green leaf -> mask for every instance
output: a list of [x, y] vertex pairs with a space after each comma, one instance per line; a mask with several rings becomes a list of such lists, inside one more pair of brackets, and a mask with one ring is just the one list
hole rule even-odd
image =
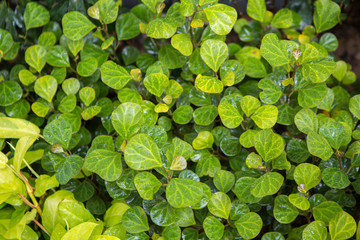
[[333, 154], [333, 151], [330, 145], [326, 139], [320, 135], [314, 132], [312, 132], [308, 135], [307, 139], [307, 143], [308, 149], [311, 154], [320, 158], [325, 161], [329, 159]]
[[169, 79], [165, 74], [161, 73], [153, 73], [151, 74], [146, 76], [144, 80], [144, 85], [149, 92], [154, 95], [159, 97], [162, 95], [166, 88], [169, 84]]
[[245, 239], [252, 239], [256, 237], [260, 232], [262, 228], [263, 224], [263, 222], [261, 218], [258, 214], [254, 212], [250, 212], [245, 214], [235, 222], [235, 226], [241, 237]]
[[275, 124], [277, 120], [278, 114], [278, 110], [276, 106], [272, 105], [264, 105], [260, 107], [259, 107], [251, 117], [251, 118], [259, 128], [264, 129], [272, 128]]
[[352, 237], [355, 234], [357, 227], [356, 223], [353, 217], [348, 213], [344, 211], [342, 211], [335, 215], [335, 217], [330, 220], [329, 226], [329, 230], [331, 238], [335, 240], [348, 239]]
[[163, 232], [162, 233], [162, 237], [163, 235], [164, 239], [180, 239], [181, 237], [181, 230], [179, 226], [175, 225], [171, 225], [169, 226], [164, 228]]
[[315, 62], [311, 62], [307, 63], [302, 66], [302, 74], [306, 81], [314, 83], [321, 83], [326, 81], [334, 71], [336, 66], [335, 62], [333, 60], [329, 59], [325, 59]]
[[228, 195], [222, 192], [215, 192], [211, 197], [207, 206], [209, 210], [214, 216], [226, 219], [228, 219], [230, 213], [231, 205], [231, 201]]
[[100, 69], [101, 73], [101, 79], [105, 84], [114, 89], [119, 90], [123, 88], [132, 78], [130, 74], [128, 73], [126, 69], [120, 66], [114, 62], [112, 61], [108, 61], [103, 64], [102, 64]]
[[21, 83], [25, 86], [27, 86], [31, 84], [35, 81], [37, 77], [28, 70], [24, 69], [19, 72], [19, 79]]
[[162, 185], [162, 183], [152, 174], [148, 172], [141, 172], [136, 175], [134, 179], [134, 183], [138, 192], [141, 197], [142, 198], [146, 200], [151, 200], [153, 199], [153, 195], [159, 190]]
[[119, 40], [128, 40], [134, 38], [138, 35], [140, 34], [140, 28], [139, 26], [141, 21], [134, 14], [130, 12], [131, 13], [124, 13], [120, 15], [116, 21], [116, 25], [115, 27], [118, 39]]
[[168, 226], [174, 223], [176, 219], [176, 217], [174, 209], [166, 202], [161, 202], [152, 207], [150, 214], [151, 219], [156, 225], [166, 227], [164, 226]]
[[245, 68], [246, 75], [253, 78], [264, 78], [267, 74], [266, 68], [265, 67], [262, 61], [256, 58], [252, 57], [248, 57], [243, 63], [243, 64]]
[[183, 125], [188, 123], [192, 120], [193, 114], [193, 110], [191, 106], [189, 105], [183, 105], [179, 107], [173, 112], [173, 119], [175, 123], [181, 124]]
[[56, 67], [69, 67], [70, 65], [69, 58], [67, 53], [64, 47], [60, 45], [57, 45], [50, 48], [46, 55], [46, 62], [50, 65]]
[[175, 34], [171, 39], [171, 45], [182, 54], [185, 56], [189, 56], [192, 54], [193, 50], [193, 45], [191, 41], [190, 36], [187, 34]]
[[94, 172], [100, 176], [103, 179], [107, 181], [114, 181], [119, 178], [122, 172], [121, 154], [119, 153], [103, 149], [97, 149], [88, 154], [85, 158], [85, 163], [84, 165], [87, 170]]
[[158, 3], [163, 2], [165, 1], [163, 0], [141, 0], [145, 6], [146, 6], [154, 13], [158, 12], [157, 11], [156, 7]]
[[302, 239], [307, 240], [326, 240], [328, 234], [326, 226], [323, 221], [314, 221], [305, 227], [302, 233]]
[[212, 146], [214, 142], [214, 138], [210, 131], [201, 131], [195, 139], [193, 140], [192, 145], [195, 150], [200, 150], [208, 148], [212, 148]]
[[346, 173], [337, 168], [333, 167], [328, 167], [330, 168], [325, 168], [322, 173], [322, 179], [325, 184], [330, 187], [333, 188], [339, 189], [343, 189], [350, 185], [350, 182]]
[[262, 237], [261, 240], [285, 240], [284, 236], [281, 233], [277, 232], [267, 232], [269, 233], [265, 233]]
[[162, 18], [157, 18], [152, 20], [151, 20], [146, 28], [146, 33], [148, 37], [156, 39], [168, 39], [172, 37], [175, 34], [177, 27], [171, 20], [172, 19]]
[[258, 21], [263, 22], [265, 19], [266, 12], [266, 8], [265, 1], [263, 0], [250, 0], [248, 1], [247, 10], [247, 14], [252, 18]]
[[235, 128], [239, 126], [243, 120], [243, 118], [235, 107], [229, 103], [225, 102], [221, 102], [218, 106], [218, 110], [221, 120], [225, 127], [230, 128]]
[[301, 195], [297, 194], [290, 194], [288, 198], [289, 202], [292, 203], [295, 207], [299, 208], [299, 209], [304, 211], [309, 209], [310, 208], [310, 204], [307, 198]]
[[203, 195], [203, 191], [201, 186], [200, 183], [198, 183], [194, 181], [189, 179], [185, 179], [173, 178], [168, 185], [166, 189], [166, 198], [171, 206], [175, 208], [177, 208], [188, 207], [197, 203], [200, 202]]
[[260, 108], [261, 104], [259, 100], [256, 98], [250, 95], [243, 96], [240, 103], [242, 111], [244, 112], [247, 117], [248, 117], [253, 114], [256, 110]]
[[64, 149], [68, 149], [70, 142], [70, 141], [72, 134], [72, 128], [69, 122], [63, 119], [59, 118], [54, 120], [45, 126], [43, 134], [45, 139], [48, 143], [53, 144], [57, 143], [61, 145]]
[[280, 188], [284, 181], [284, 177], [280, 174], [276, 172], [271, 172], [263, 175], [255, 181], [251, 187], [251, 194], [256, 197], [260, 198], [265, 196], [272, 195], [278, 192]]
[[21, 119], [17, 119], [6, 117], [0, 117], [0, 138], [19, 138], [27, 136], [31, 137], [38, 138], [40, 131], [40, 130], [37, 126], [30, 122], [26, 120]]
[[149, 226], [147, 217], [145, 212], [142, 208], [138, 206], [135, 206], [130, 208], [123, 214], [122, 219], [122, 223], [128, 233], [140, 233], [149, 230]]
[[333, 149], [337, 150], [342, 146], [347, 145], [351, 140], [351, 130], [347, 131], [347, 127], [348, 127], [345, 123], [341, 122], [340, 123], [335, 121], [331, 119], [324, 124], [323, 123], [319, 130], [319, 134], [325, 138], [331, 146]]
[[72, 40], [79, 40], [89, 33], [92, 30], [96, 27], [88, 18], [81, 13], [76, 11], [72, 11], [74, 12], [69, 12], [64, 15], [62, 19], [62, 23], [64, 35], [69, 39]]
[[240, 135], [240, 139], [239, 140], [241, 145], [246, 148], [250, 148], [255, 146], [255, 136], [259, 131], [257, 130], [249, 129], [245, 131], [245, 132]]
[[162, 163], [158, 146], [156, 144], [148, 134], [139, 133], [130, 139], [127, 145], [124, 153], [125, 161], [129, 167], [135, 170], [145, 170], [152, 169], [156, 167], [161, 167]]
[[212, 216], [207, 216], [203, 223], [203, 227], [206, 235], [209, 239], [216, 240], [220, 240], [222, 237], [224, 233], [224, 225], [216, 218]]
[[172, 69], [181, 68], [183, 67], [187, 60], [186, 56], [183, 55], [177, 50], [169, 44], [165, 44], [167, 45], [163, 45], [159, 51], [159, 59], [168, 69]]
[[234, 174], [228, 171], [222, 170], [220, 170], [216, 172], [216, 173], [213, 180], [215, 187], [220, 191], [226, 193], [231, 190], [235, 182], [235, 178]]
[[64, 236], [62, 236], [61, 240], [69, 240], [73, 239], [84, 240], [89, 240], [91, 236], [100, 235], [102, 231], [102, 229], [101, 225], [94, 222], [83, 222], [85, 223], [81, 223], [68, 231], [69, 232], [66, 232]]
[[88, 77], [92, 75], [96, 70], [98, 66], [98, 64], [96, 58], [92, 57], [89, 57], [85, 59], [80, 61], [77, 66], [77, 71], [80, 76], [84, 77]]
[[319, 83], [315, 84], [309, 84], [299, 90], [298, 98], [298, 102], [301, 107], [306, 108], [312, 108], [318, 106], [321, 102], [326, 96], [327, 92], [327, 87], [325, 83]]
[[4, 53], [9, 52], [14, 43], [12, 35], [7, 31], [3, 29], [0, 29], [0, 51], [1, 49], [2, 53]]
[[221, 169], [221, 165], [219, 159], [212, 155], [209, 156], [205, 158], [203, 158], [197, 163], [196, 168], [196, 174], [200, 177], [207, 175], [211, 177], [214, 177], [217, 171]]
[[83, 38], [82, 38], [78, 40], [73, 40], [67, 39], [67, 45], [69, 49], [73, 56], [77, 56], [78, 53], [84, 48], [85, 42]]
[[293, 23], [293, 15], [291, 10], [287, 8], [282, 8], [284, 9], [280, 9], [274, 16], [271, 22], [271, 26], [277, 28], [289, 28]]
[[349, 105], [349, 109], [352, 114], [358, 119], [360, 119], [360, 94], [356, 95], [351, 98], [350, 97]]
[[41, 5], [34, 2], [28, 2], [26, 6], [24, 14], [24, 22], [27, 30], [34, 28], [40, 27], [48, 23], [50, 19], [50, 15], [48, 10], [44, 7]]
[[208, 66], [216, 73], [219, 69], [221, 65], [228, 57], [228, 48], [226, 44], [222, 41], [218, 40], [208, 39], [202, 43], [200, 50], [200, 55], [203, 60], [206, 64]]
[[280, 89], [273, 80], [267, 79], [263, 79], [259, 81], [258, 86], [259, 88], [263, 90], [260, 94], [260, 98], [263, 103], [268, 104], [273, 104], [277, 102], [280, 98], [282, 95], [282, 93]]
[[261, 55], [274, 67], [281, 66], [287, 64], [289, 64], [290, 61], [287, 55], [287, 52], [284, 44], [278, 39], [277, 35], [273, 33], [268, 33], [270, 34], [266, 34], [262, 40], [260, 50]]
[[331, 201], [325, 201], [321, 203], [313, 208], [313, 213], [315, 220], [324, 222], [326, 226], [328, 226], [330, 222], [330, 220], [334, 218], [337, 214], [341, 212], [342, 210], [341, 206], [335, 202]]
[[339, 22], [340, 18], [340, 12], [341, 12], [340, 8], [338, 4], [330, 0], [317, 0], [314, 4], [315, 11], [314, 12], [313, 19], [314, 23], [317, 33], [321, 33], [322, 32], [330, 29], [336, 25]]
[[221, 93], [223, 90], [223, 83], [215, 77], [207, 76], [202, 76], [201, 74], [197, 76], [195, 80], [195, 86], [199, 91], [207, 93]]
[[70, 155], [61, 163], [57, 170], [56, 174], [56, 178], [60, 184], [64, 184], [69, 183], [67, 182], [81, 172], [81, 171], [83, 164], [83, 160], [80, 156], [76, 155]]
[[13, 104], [22, 98], [22, 89], [19, 84], [15, 81], [3, 81], [1, 82], [0, 83], [0, 106], [4, 106], [3, 107], [12, 105]]
[[304, 187], [303, 187], [306, 192], [310, 190], [312, 188], [318, 185], [321, 181], [321, 172], [320, 168], [312, 164], [307, 163], [303, 163], [298, 165], [295, 169], [294, 174], [294, 178], [295, 182], [299, 185], [304, 185]]
[[292, 205], [289, 201], [288, 196], [284, 195], [278, 195], [275, 199], [274, 208], [273, 212], [275, 219], [279, 222], [283, 224], [288, 224], [294, 221], [297, 217], [299, 213], [295, 206]]
[[93, 105], [95, 106], [91, 106], [83, 110], [83, 112], [81, 114], [82, 118], [86, 121], [91, 119], [97, 115], [101, 112], [101, 107], [99, 106]]
[[200, 107], [196, 109], [193, 113], [193, 117], [196, 124], [204, 126], [211, 124], [215, 119], [217, 117], [218, 113], [216, 106], [212, 105], [210, 105], [208, 106]]
[[268, 162], [278, 157], [284, 150], [284, 142], [283, 138], [279, 135], [274, 133], [271, 129], [267, 129], [259, 132], [255, 135], [255, 148], [257, 152], [258, 152], [265, 162]]
[[73, 111], [75, 109], [76, 105], [77, 99], [75, 95], [69, 95], [65, 97], [61, 100], [61, 101], [58, 107], [58, 110], [63, 113], [69, 113]]
[[56, 93], [58, 83], [57, 85], [57, 83], [56, 79], [50, 75], [46, 75], [37, 79], [34, 86], [35, 93], [44, 99], [49, 102], [52, 102], [52, 100]]
[[143, 111], [140, 105], [139, 105], [135, 103], [127, 102], [129, 103], [123, 103], [118, 106], [113, 112], [111, 116], [111, 120], [114, 127], [114, 128], [121, 138], [125, 140], [129, 139], [135, 134], [138, 132], [143, 122]]
[[40, 197], [44, 195], [48, 189], [55, 188], [59, 186], [59, 182], [56, 180], [56, 176], [55, 174], [52, 176], [44, 175], [40, 175], [35, 181], [35, 190], [34, 194], [36, 197]]
[[256, 178], [248, 177], [240, 177], [236, 182], [232, 191], [233, 191], [240, 201], [242, 201], [246, 203], [254, 203], [260, 201], [261, 198], [256, 197], [251, 194], [251, 190], [252, 186], [257, 180]]
[[39, 74], [45, 65], [46, 61], [46, 49], [43, 47], [39, 45], [34, 45], [26, 49], [25, 54], [25, 59], [26, 63], [36, 70]]
[[262, 161], [262, 157], [257, 154], [253, 152], [249, 154], [246, 158], [246, 164], [248, 168], [258, 169], [258, 167], [262, 167], [263, 166]]
[[232, 220], [236, 220], [238, 219], [245, 214], [250, 212], [250, 210], [248, 206], [240, 201], [241, 200], [234, 200], [231, 205], [230, 218]]
[[83, 87], [85, 88], [81, 88], [79, 92], [79, 96], [81, 100], [84, 104], [84, 105], [88, 107], [91, 103], [95, 100], [96, 96], [95, 90], [91, 87]]
[[205, 15], [206, 13], [206, 18], [208, 19], [211, 30], [217, 34], [218, 35], [225, 35], [229, 34], [237, 19], [237, 14], [236, 10], [232, 7], [228, 6], [224, 4], [216, 4], [211, 6], [204, 9]]
[[310, 156], [307, 146], [304, 140], [294, 138], [289, 141], [286, 148], [286, 152], [289, 159], [294, 162], [299, 163], [305, 162]]
[[200, 48], [196, 48], [193, 52], [189, 59], [188, 64], [190, 71], [194, 74], [199, 75], [197, 74], [202, 74], [210, 69], [202, 59], [200, 53]]
[[319, 126], [318, 119], [315, 112], [310, 109], [304, 108], [305, 109], [301, 109], [295, 116], [294, 121], [297, 128], [302, 132], [306, 134], [310, 134], [312, 132], [318, 132], [318, 130]]
[[100, 0], [96, 2], [97, 3], [94, 5], [98, 7], [100, 19], [106, 24], [109, 24], [115, 21], [118, 15], [118, 4], [115, 2], [111, 0]]

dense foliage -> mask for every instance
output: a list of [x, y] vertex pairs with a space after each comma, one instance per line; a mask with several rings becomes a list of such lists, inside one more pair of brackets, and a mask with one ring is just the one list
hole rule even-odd
[[[360, 197], [360, 99], [359, 86], [349, 64], [334, 58], [332, 52], [339, 46], [336, 36], [328, 31], [343, 19], [339, 2], [329, 0], [305, 1], [291, 0], [286, 7], [274, 13], [267, 10], [264, 0], [248, 0], [247, 11], [252, 20], [238, 16], [239, 11], [216, 0], [185, 0], [167, 5], [161, 0], [145, 0], [131, 9], [123, 8], [120, 0], [78, 0], [29, 2], [22, 0], [15, 7], [2, 1], [0, 7], [0, 239], [102, 240], [169, 239], [228, 239], [299, 240], [354, 239], [357, 230], [358, 208]], [[229, 33], [233, 43], [225, 43]]]

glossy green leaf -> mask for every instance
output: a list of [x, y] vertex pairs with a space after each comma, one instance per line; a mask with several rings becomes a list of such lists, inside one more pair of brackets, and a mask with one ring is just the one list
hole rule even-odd
[[201, 201], [202, 196], [203, 192], [202, 188], [199, 183], [189, 179], [183, 179], [175, 178], [171, 180], [166, 189], [166, 198], [171, 206], [177, 208], [187, 207], [195, 204]]
[[293, 23], [293, 16], [291, 10], [287, 8], [282, 8], [284, 9], [280, 9], [274, 16], [271, 22], [271, 26], [277, 28], [289, 28]]
[[272, 33], [268, 33], [270, 34], [265, 35], [262, 41], [260, 49], [261, 55], [274, 67], [281, 66], [289, 63], [289, 58], [288, 58], [286, 49], [284, 45], [278, 38], [276, 34]]
[[157, 204], [151, 209], [150, 214], [151, 219], [156, 225], [166, 227], [164, 226], [168, 226], [174, 223], [176, 219], [175, 210], [166, 202], [161, 202]]
[[248, 117], [254, 113], [255, 111], [259, 109], [261, 105], [260, 101], [256, 98], [250, 95], [247, 95], [243, 97], [240, 102], [242, 111], [244, 112], [247, 117]]
[[313, 17], [314, 23], [317, 33], [321, 33], [322, 32], [330, 29], [336, 25], [339, 22], [340, 18], [340, 9], [339, 5], [334, 2], [330, 0], [317, 0], [314, 4], [315, 9]]
[[146, 33], [149, 37], [157, 39], [167, 39], [172, 37], [175, 33], [177, 28], [175, 24], [168, 19], [164, 18], [156, 18], [158, 19], [151, 20], [148, 25], [146, 29]]
[[112, 123], [114, 127], [114, 128], [121, 138], [125, 140], [132, 138], [130, 137], [132, 136], [138, 132], [143, 122], [143, 111], [140, 105], [133, 103], [127, 102], [129, 103], [124, 103], [119, 105], [113, 112], [111, 116]]
[[3, 107], [12, 105], [13, 104], [22, 98], [22, 89], [18, 83], [14, 81], [3, 81], [1, 82], [0, 83], [0, 106], [4, 106]]
[[226, 193], [231, 190], [235, 182], [235, 178], [234, 174], [228, 171], [222, 170], [220, 170], [216, 172], [216, 173], [213, 180], [215, 187], [220, 191]]
[[55, 144], [57, 143], [61, 145], [66, 150], [69, 146], [72, 133], [72, 128], [69, 122], [63, 119], [58, 118], [54, 120], [45, 126], [43, 134], [44, 136], [46, 141], [51, 144]]
[[217, 117], [218, 113], [216, 106], [212, 105], [208, 105], [210, 106], [206, 106], [198, 108], [193, 112], [193, 117], [196, 124], [204, 126], [211, 124], [215, 119]]
[[50, 19], [50, 15], [48, 10], [44, 7], [41, 5], [34, 2], [30, 2], [26, 4], [26, 6], [24, 14], [24, 22], [27, 30], [34, 28], [40, 27], [48, 23]]
[[228, 57], [228, 47], [223, 41], [210, 39], [203, 42], [200, 49], [200, 55], [203, 60], [206, 64], [208, 66], [214, 71], [217, 72], [219, 69], [221, 65]]
[[107, 181], [114, 181], [119, 178], [122, 172], [121, 154], [119, 153], [103, 149], [96, 149], [86, 156], [85, 161], [85, 165], [84, 165], [87, 170], [94, 172], [100, 176], [103, 179]]
[[216, 218], [212, 216], [208, 216], [204, 221], [203, 223], [203, 227], [206, 235], [209, 239], [220, 240], [222, 237], [224, 233], [224, 225]]
[[314, 221], [305, 227], [302, 233], [302, 238], [305, 240], [326, 240], [328, 234], [325, 223], [321, 221]]
[[212, 148], [213, 142], [214, 144], [214, 138], [211, 132], [205, 131], [201, 131], [195, 139], [193, 140], [192, 145], [195, 150], [200, 150], [208, 148]]
[[100, 18], [105, 24], [109, 24], [115, 21], [118, 15], [118, 6], [114, 1], [110, 0], [100, 0], [96, 2], [95, 6], [99, 7], [98, 8]]
[[91, 87], [85, 87], [80, 89], [79, 94], [80, 99], [87, 107], [95, 100], [96, 94], [95, 90]]
[[102, 226], [94, 222], [85, 222], [76, 226], [67, 232], [66, 233], [61, 239], [62, 240], [68, 240], [75, 239], [82, 240], [86, 240], [90, 239], [91, 236], [100, 235], [102, 231]]
[[319, 125], [318, 120], [318, 119], [315, 112], [310, 109], [304, 108], [305, 109], [301, 109], [295, 116], [295, 117], [294, 121], [297, 128], [302, 132], [306, 134], [310, 134], [312, 132], [318, 132]]
[[346, 173], [337, 168], [331, 167], [324, 169], [322, 173], [322, 179], [324, 183], [328, 186], [332, 188], [341, 189], [343, 189], [350, 185], [350, 182]]
[[83, 164], [83, 160], [80, 156], [76, 155], [72, 155], [67, 157], [66, 158], [60, 165], [57, 170], [56, 174], [56, 178], [60, 184], [66, 184], [70, 179], [74, 177], [81, 171]]
[[82, 13], [75, 11], [71, 12], [69, 12], [64, 15], [62, 19], [62, 22], [64, 34], [68, 39], [73, 40], [78, 40], [82, 38], [86, 35], [93, 29], [95, 28], [95, 25], [85, 16]]
[[325, 161], [329, 159], [333, 154], [333, 151], [330, 145], [326, 139], [320, 135], [314, 132], [312, 132], [308, 135], [307, 139], [307, 143], [309, 152], [313, 155], [318, 157]]
[[215, 77], [198, 75], [195, 81], [195, 86], [199, 91], [207, 93], [221, 93], [223, 90], [223, 83]]
[[211, 197], [207, 206], [209, 210], [214, 216], [226, 219], [228, 219], [230, 213], [231, 205], [231, 201], [229, 197], [229, 196], [222, 192], [215, 192]]
[[154, 95], [160, 97], [163, 93], [168, 85], [169, 85], [169, 80], [167, 76], [165, 74], [161, 73], [153, 73], [151, 74], [146, 76], [144, 80], [144, 85], [149, 92]]
[[262, 228], [263, 224], [263, 222], [261, 218], [258, 214], [254, 212], [244, 214], [240, 219], [238, 219], [235, 223], [236, 228], [242, 238], [247, 239], [251, 239], [257, 237], [260, 232]]
[[225, 102], [221, 102], [218, 107], [218, 110], [221, 120], [225, 127], [231, 128], [235, 128], [239, 126], [243, 120], [243, 118], [235, 107], [229, 103]]
[[304, 78], [309, 82], [316, 83], [320, 83], [324, 82], [328, 79], [335, 69], [336, 63], [332, 60], [328, 59], [324, 59], [316, 62], [311, 62], [307, 63], [302, 66], [302, 73]]
[[97, 62], [96, 58], [92, 57], [89, 57], [79, 62], [77, 66], [77, 71], [80, 76], [84, 77], [88, 77], [92, 75], [96, 70], [97, 68]]
[[146, 200], [151, 200], [153, 199], [153, 195], [157, 192], [162, 185], [162, 183], [152, 174], [148, 172], [140, 172], [135, 176], [134, 181], [136, 188], [142, 198]]
[[22, 119], [17, 119], [6, 117], [0, 117], [0, 138], [19, 138], [27, 136], [36, 138], [39, 136], [40, 130], [37, 126], [30, 122], [26, 120]]
[[34, 45], [26, 49], [25, 54], [25, 59], [26, 63], [36, 70], [39, 74], [45, 65], [46, 61], [46, 49], [43, 47], [39, 45]]
[[329, 231], [331, 238], [335, 240], [346, 239], [350, 238], [355, 234], [357, 227], [356, 223], [353, 217], [348, 213], [344, 211], [340, 211], [342, 212], [337, 213], [334, 218], [331, 219], [329, 225]]
[[130, 168], [137, 170], [144, 170], [151, 169], [157, 167], [161, 167], [162, 163], [159, 150], [156, 144], [148, 134], [139, 133], [130, 139], [126, 147], [125, 152], [125, 161]]
[[320, 168], [312, 164], [306, 163], [302, 163], [295, 168], [294, 174], [294, 178], [297, 184], [300, 185], [304, 185], [305, 192], [316, 186], [321, 182], [321, 172]]
[[258, 152], [265, 162], [267, 162], [274, 159], [279, 156], [283, 152], [284, 148], [284, 142], [283, 138], [279, 135], [274, 133], [271, 129], [267, 129], [259, 132], [255, 135], [255, 148], [257, 152]]
[[351, 98], [350, 97], [349, 105], [349, 109], [352, 114], [357, 118], [360, 119], [360, 95], [356, 95]]
[[209, 22], [210, 27], [216, 34], [221, 35], [227, 35], [232, 29], [233, 25], [234, 25], [237, 18], [237, 14], [236, 10], [232, 7], [228, 6], [224, 4], [216, 4], [211, 6], [204, 9], [204, 11]]
[[325, 83], [318, 83], [316, 84], [309, 84], [299, 90], [298, 98], [298, 102], [301, 107], [306, 108], [312, 108], [318, 106], [325, 97], [327, 93], [327, 88]]
[[297, 194], [290, 194], [288, 198], [289, 202], [292, 203], [295, 207], [299, 208], [299, 209], [304, 211], [309, 209], [310, 205], [310, 204], [307, 198], [301, 195]]
[[310, 156], [310, 154], [307, 147], [306, 142], [300, 139], [298, 139], [294, 138], [296, 139], [291, 139], [288, 143], [286, 148], [286, 152], [289, 159], [294, 162], [299, 163], [305, 162]]
[[192, 54], [193, 50], [193, 46], [189, 35], [187, 34], [175, 34], [171, 39], [171, 45], [181, 53], [185, 56], [189, 56]]
[[336, 215], [342, 211], [342, 209], [340, 205], [335, 202], [331, 201], [325, 201], [321, 203], [313, 208], [313, 213], [315, 220], [324, 222], [326, 225], [327, 227], [329, 224], [331, 219], [333, 219]]
[[280, 174], [276, 172], [271, 172], [263, 175], [255, 181], [251, 187], [251, 194], [256, 197], [260, 198], [265, 196], [272, 195], [278, 192], [280, 188], [284, 181], [284, 177]]
[[275, 124], [277, 120], [278, 114], [278, 109], [273, 105], [264, 105], [260, 107], [259, 107], [251, 117], [251, 118], [259, 128], [264, 129], [272, 128]]
[[282, 95], [282, 93], [280, 89], [273, 80], [267, 79], [263, 79], [259, 81], [258, 86], [259, 88], [263, 90], [260, 94], [260, 98], [263, 103], [268, 104], [273, 104], [277, 102], [280, 98]]
[[248, 168], [251, 168], [258, 169], [258, 168], [263, 166], [262, 161], [262, 157], [257, 154], [253, 152], [249, 154], [246, 159], [246, 164]]
[[295, 220], [299, 213], [295, 206], [293, 206], [290, 202], [287, 195], [279, 195], [275, 198], [274, 209], [273, 211], [275, 219], [279, 222], [283, 224], [287, 224], [292, 222]]
[[265, 18], [266, 12], [266, 8], [265, 1], [263, 0], [251, 0], [248, 2], [247, 9], [247, 14], [252, 18], [258, 21], [263, 22]]
[[57, 83], [56, 79], [50, 75], [46, 75], [37, 79], [34, 86], [34, 89], [37, 95], [38, 95], [44, 99], [49, 102], [52, 102], [52, 100], [56, 93], [58, 83], [57, 85]]
[[70, 65], [69, 58], [67, 53], [64, 47], [59, 45], [57, 45], [52, 47], [51, 47], [47, 53], [46, 54], [46, 62], [50, 65], [56, 67], [69, 67]]
[[191, 106], [189, 105], [185, 105], [178, 107], [173, 113], [173, 118], [174, 122], [178, 123], [179, 124], [185, 124], [189, 123], [192, 119], [193, 115], [193, 110]]
[[116, 21], [116, 27], [115, 27], [118, 39], [119, 40], [126, 40], [131, 39], [135, 37], [140, 34], [140, 19], [139, 19], [132, 13], [125, 13], [120, 15]]
[[124, 226], [127, 232], [132, 233], [140, 233], [149, 230], [149, 226], [147, 217], [145, 212], [142, 208], [138, 206], [133, 206], [135, 207], [130, 208], [123, 214], [122, 219], [123, 226]]
[[104, 83], [110, 87], [114, 89], [120, 90], [121, 89], [132, 79], [131, 75], [126, 71], [126, 69], [120, 66], [112, 61], [108, 61], [103, 64], [102, 64], [100, 69], [101, 73], [101, 78]]

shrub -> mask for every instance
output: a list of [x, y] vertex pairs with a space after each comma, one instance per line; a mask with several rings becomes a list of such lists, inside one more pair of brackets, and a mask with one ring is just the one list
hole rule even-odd
[[[46, 0], [41, 2], [21, 1], [11, 8], [3, 1], [0, 5], [0, 54], [1, 60], [0, 107], [0, 239], [100, 240], [133, 239], [274, 239], [349, 239], [355, 235], [360, 186], [359, 174], [360, 158], [360, 95], [346, 89], [356, 89], [356, 77], [349, 64], [334, 58], [332, 53], [338, 46], [337, 37], [328, 31], [340, 21], [341, 6], [330, 0], [315, 0], [313, 17], [307, 0], [300, 7], [293, 1], [275, 13], [266, 10], [265, 0], [248, 0], [247, 13], [253, 20], [241, 18], [233, 7], [211, 0], [183, 0], [166, 6], [162, 0], [146, 0], [130, 9], [122, 8], [119, 0], [57, 1]], [[240, 39], [226, 44], [227, 34]]]

